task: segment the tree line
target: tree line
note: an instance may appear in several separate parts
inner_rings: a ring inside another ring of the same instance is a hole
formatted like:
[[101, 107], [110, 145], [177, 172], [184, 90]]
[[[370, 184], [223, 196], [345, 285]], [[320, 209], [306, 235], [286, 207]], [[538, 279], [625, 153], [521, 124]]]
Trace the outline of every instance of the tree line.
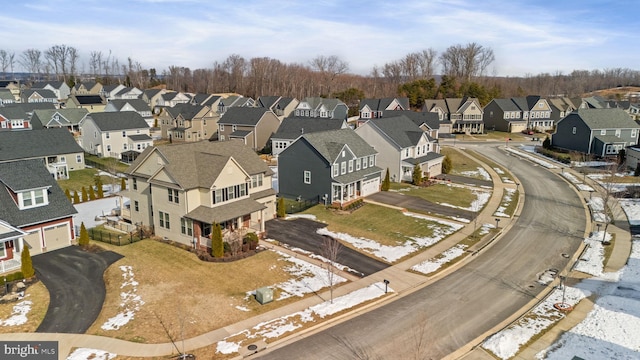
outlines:
[[306, 63], [287, 63], [268, 57], [245, 58], [236, 54], [229, 55], [224, 61], [214, 61], [210, 68], [191, 69], [183, 66], [173, 65], [159, 72], [154, 68], [146, 68], [138, 61], [129, 57], [124, 62], [109, 51], [91, 51], [87, 59], [81, 59], [77, 48], [63, 44], [54, 45], [44, 50], [31, 48], [18, 53], [0, 49], [0, 75], [6, 80], [19, 69], [29, 74], [32, 80], [52, 80], [65, 81], [71, 85], [78, 81], [99, 81], [105, 85], [119, 83], [144, 89], [164, 83], [169, 89], [186, 92], [219, 93], [227, 92], [238, 93], [255, 98], [266, 95], [281, 95], [300, 99], [311, 96], [338, 97], [349, 104], [363, 98], [408, 96], [412, 105], [419, 106], [424, 99], [465, 96], [477, 96], [484, 105], [493, 97], [509, 97], [535, 94], [545, 96], [578, 96], [597, 89], [640, 84], [640, 71], [623, 68], [597, 70], [575, 70], [567, 74], [561, 72], [515, 77], [500, 77], [486, 74], [495, 60], [493, 49], [474, 43], [452, 45], [440, 53], [432, 48], [410, 53], [399, 59], [380, 65], [375, 65], [367, 76], [349, 73], [349, 62], [334, 55], [318, 55]]

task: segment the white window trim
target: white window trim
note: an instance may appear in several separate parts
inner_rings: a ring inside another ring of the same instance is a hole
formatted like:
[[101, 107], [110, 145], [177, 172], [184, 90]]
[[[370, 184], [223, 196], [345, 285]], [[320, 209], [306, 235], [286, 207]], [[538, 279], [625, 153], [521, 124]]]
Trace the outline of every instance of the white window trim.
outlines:
[[309, 171], [305, 170], [303, 173], [303, 180], [305, 184], [311, 184], [311, 171]]

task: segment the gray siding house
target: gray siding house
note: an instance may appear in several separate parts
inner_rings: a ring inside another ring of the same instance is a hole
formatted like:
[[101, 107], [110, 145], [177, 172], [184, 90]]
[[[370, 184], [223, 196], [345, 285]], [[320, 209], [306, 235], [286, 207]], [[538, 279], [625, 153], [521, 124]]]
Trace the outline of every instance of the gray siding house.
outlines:
[[376, 166], [377, 151], [368, 144], [351, 129], [340, 129], [302, 135], [294, 142], [280, 153], [278, 162], [279, 184], [279, 192], [282, 197], [316, 200], [341, 207], [363, 197], [379, 191], [381, 181], [382, 169]]
[[615, 156], [622, 149], [638, 143], [638, 131], [640, 127], [623, 109], [580, 109], [571, 113], [557, 123], [556, 131], [552, 137], [552, 146], [560, 148], [604, 157]]

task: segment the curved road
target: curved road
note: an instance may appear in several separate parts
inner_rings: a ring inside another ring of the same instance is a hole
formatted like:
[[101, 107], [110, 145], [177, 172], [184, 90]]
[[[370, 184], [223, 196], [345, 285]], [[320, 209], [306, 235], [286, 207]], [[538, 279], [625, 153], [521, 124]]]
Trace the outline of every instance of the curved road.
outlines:
[[537, 283], [538, 275], [548, 269], [563, 269], [570, 261], [561, 254], [573, 254], [581, 245], [586, 221], [584, 209], [578, 196], [565, 181], [530, 162], [516, 159], [492, 146], [482, 147], [482, 153], [509, 169], [518, 177], [526, 192], [526, 203], [517, 222], [498, 242], [479, 254], [477, 258], [458, 270], [430, 285], [379, 308], [260, 356], [261, 359], [280, 359], [409, 358], [440, 359], [450, 354], [497, 325], [519, 310], [543, 290], [543, 286]]

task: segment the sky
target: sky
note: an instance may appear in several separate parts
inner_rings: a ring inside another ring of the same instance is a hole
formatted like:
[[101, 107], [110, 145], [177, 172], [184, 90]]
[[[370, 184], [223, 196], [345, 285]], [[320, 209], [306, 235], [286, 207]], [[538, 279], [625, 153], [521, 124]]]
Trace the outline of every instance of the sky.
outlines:
[[640, 27], [635, 1], [567, 0], [560, 1], [550, 0], [526, 1], [522, 0], [412, 0], [381, 1], [377, 0], [325, 0], [303, 1], [267, 0], [225, 1], [201, 0], [21, 0], [3, 2], [0, 12], [0, 49], [16, 53], [16, 60], [24, 50], [34, 48], [43, 51], [54, 45], [64, 44], [75, 47], [80, 52], [80, 63], [87, 63], [91, 51], [111, 52], [123, 64], [130, 57], [146, 68], [155, 68], [158, 73], [172, 65], [192, 68], [212, 68], [215, 61], [222, 62], [233, 53], [245, 58], [268, 57], [287, 63], [308, 64], [314, 57], [336, 55], [349, 64], [349, 73], [368, 75], [373, 68], [403, 58], [406, 54], [432, 48], [441, 54], [449, 46], [474, 42], [494, 51], [496, 60], [488, 70], [488, 75], [519, 76], [607, 68], [638, 68], [640, 47], [635, 46]]

